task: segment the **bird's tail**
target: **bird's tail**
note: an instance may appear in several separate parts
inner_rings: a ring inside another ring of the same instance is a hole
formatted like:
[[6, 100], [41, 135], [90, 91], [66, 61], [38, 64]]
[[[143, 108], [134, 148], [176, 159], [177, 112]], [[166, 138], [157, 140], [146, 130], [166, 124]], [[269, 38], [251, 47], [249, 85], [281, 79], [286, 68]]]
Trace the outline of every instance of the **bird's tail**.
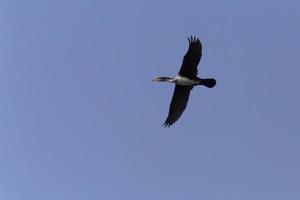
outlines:
[[216, 80], [212, 78], [207, 78], [209, 79], [202, 79], [201, 81], [201, 85], [203, 85], [209, 88], [213, 88], [216, 84]]

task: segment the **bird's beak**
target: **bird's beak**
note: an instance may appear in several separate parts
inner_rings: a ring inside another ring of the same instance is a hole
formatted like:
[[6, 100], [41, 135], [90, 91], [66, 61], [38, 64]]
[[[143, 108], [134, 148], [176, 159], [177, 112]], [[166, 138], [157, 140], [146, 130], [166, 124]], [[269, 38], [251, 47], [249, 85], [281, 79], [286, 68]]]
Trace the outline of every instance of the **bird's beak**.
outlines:
[[156, 78], [151, 81], [153, 82], [159, 82], [160, 79], [158, 78]]

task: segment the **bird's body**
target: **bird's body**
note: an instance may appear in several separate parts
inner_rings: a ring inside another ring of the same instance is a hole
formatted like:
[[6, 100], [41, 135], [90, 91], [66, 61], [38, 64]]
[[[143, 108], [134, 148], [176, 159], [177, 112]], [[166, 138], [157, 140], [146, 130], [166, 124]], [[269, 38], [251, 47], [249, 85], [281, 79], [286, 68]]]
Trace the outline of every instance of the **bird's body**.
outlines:
[[189, 97], [190, 92], [193, 87], [199, 85], [203, 85], [209, 88], [214, 87], [216, 83], [215, 79], [210, 78], [206, 79], [200, 78], [196, 76], [198, 72], [197, 67], [200, 61], [202, 54], [202, 47], [201, 43], [199, 39], [195, 37], [188, 38], [189, 42], [189, 49], [184, 57], [182, 65], [180, 70], [177, 76], [173, 78], [167, 77], [158, 77], [152, 81], [159, 82], [166, 82], [175, 83], [175, 88], [170, 106], [169, 113], [167, 118], [164, 124], [167, 127], [171, 126], [174, 123], [179, 119], [186, 107]]
[[188, 86], [193, 86], [199, 84], [201, 80], [197, 78], [198, 79], [191, 79], [187, 77], [182, 77], [184, 76], [177, 75], [177, 76], [173, 78], [165, 77], [159, 77], [153, 80], [153, 81], [158, 82], [169, 82], [177, 84], [175, 85]]
[[191, 79], [187, 77], [182, 77], [184, 76], [177, 75], [174, 80], [174, 83], [178, 85], [185, 86], [193, 86], [198, 84], [202, 81], [199, 79]]

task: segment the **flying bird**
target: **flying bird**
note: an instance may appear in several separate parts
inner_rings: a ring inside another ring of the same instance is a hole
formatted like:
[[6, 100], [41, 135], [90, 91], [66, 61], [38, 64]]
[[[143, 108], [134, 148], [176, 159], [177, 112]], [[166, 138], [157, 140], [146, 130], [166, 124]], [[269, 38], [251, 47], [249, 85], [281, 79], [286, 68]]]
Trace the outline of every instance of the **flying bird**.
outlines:
[[188, 50], [183, 59], [183, 61], [178, 75], [172, 78], [170, 77], [158, 77], [152, 80], [155, 82], [165, 82], [174, 83], [175, 87], [172, 99], [170, 104], [168, 116], [164, 124], [165, 127], [169, 127], [177, 121], [180, 117], [186, 108], [188, 101], [190, 93], [193, 87], [199, 85], [203, 85], [209, 88], [213, 88], [216, 84], [216, 80], [212, 78], [201, 78], [197, 77], [198, 71], [197, 67], [200, 61], [202, 54], [202, 45], [198, 37], [188, 37], [189, 45]]

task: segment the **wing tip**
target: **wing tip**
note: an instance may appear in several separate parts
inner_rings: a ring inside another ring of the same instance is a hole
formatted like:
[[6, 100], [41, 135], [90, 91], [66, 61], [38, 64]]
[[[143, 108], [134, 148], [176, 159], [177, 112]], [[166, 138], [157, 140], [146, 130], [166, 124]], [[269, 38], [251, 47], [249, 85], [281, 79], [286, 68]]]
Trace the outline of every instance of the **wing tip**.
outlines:
[[201, 43], [199, 37], [193, 36], [192, 35], [188, 37], [187, 38], [189, 42], [189, 44], [194, 43]]
[[164, 123], [163, 126], [166, 128], [168, 128], [174, 124], [176, 122], [172, 122], [169, 118], [169, 115], [168, 117]]
[[169, 128], [172, 124], [173, 123], [166, 122], [162, 125], [166, 128]]

